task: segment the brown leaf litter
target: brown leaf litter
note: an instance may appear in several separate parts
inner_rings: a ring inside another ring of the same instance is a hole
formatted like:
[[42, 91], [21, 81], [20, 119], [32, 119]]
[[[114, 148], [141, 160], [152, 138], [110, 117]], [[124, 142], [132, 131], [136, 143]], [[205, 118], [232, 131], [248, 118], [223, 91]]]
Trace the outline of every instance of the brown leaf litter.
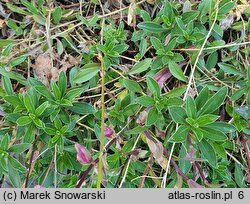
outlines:
[[[35, 63], [31, 65], [33, 69], [39, 80], [41, 80], [45, 85], [49, 85], [50, 80], [51, 78], [57, 81], [59, 73], [62, 71], [66, 72], [68, 69], [79, 64], [79, 60], [69, 54], [65, 54], [63, 58], [64, 59], [58, 59], [58, 57], [56, 53], [55, 54], [54, 52], [52, 57], [48, 52], [44, 53], [40, 53], [35, 59]], [[51, 59], [51, 57], [53, 58], [55, 59]]]

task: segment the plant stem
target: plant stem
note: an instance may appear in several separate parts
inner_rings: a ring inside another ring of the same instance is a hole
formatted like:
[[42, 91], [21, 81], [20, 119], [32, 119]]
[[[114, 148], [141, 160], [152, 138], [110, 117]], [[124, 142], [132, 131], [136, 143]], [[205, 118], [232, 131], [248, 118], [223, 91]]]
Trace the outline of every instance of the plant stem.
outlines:
[[202, 180], [203, 180], [205, 184], [209, 182], [206, 181], [206, 178], [201, 168], [201, 167], [197, 161], [194, 162], [194, 163], [196, 167], [197, 167]]
[[[130, 158], [128, 160], [124, 174], [124, 175], [119, 186], [120, 189], [125, 181], [128, 171], [131, 159], [131, 156], [127, 157]], [[138, 140], [139, 142], [140, 135], [139, 135], [136, 140], [131, 151], [133, 151], [136, 147]]]
[[104, 92], [105, 88], [104, 76], [105, 74], [104, 69], [104, 65], [102, 55], [103, 54], [99, 53], [99, 59], [101, 62], [101, 125], [100, 142], [100, 148], [99, 153], [100, 153], [99, 157], [98, 168], [98, 173], [97, 188], [100, 188], [103, 176], [102, 168], [103, 166], [102, 159], [104, 147], [104, 128], [105, 110], [105, 102], [104, 98], [105, 96]]
[[192, 82], [195, 70], [198, 63], [199, 58], [202, 53], [202, 52], [204, 49], [206, 43], [212, 32], [212, 31], [217, 19], [219, 8], [218, 9], [219, 5], [219, 2], [221, 1], [217, 0], [216, 1], [216, 7], [215, 5], [216, 9], [215, 16], [214, 20], [206, 37], [200, 49], [199, 50], [197, 57], [195, 61], [189, 77], [189, 80], [186, 91], [184, 95], [183, 100], [185, 101], [188, 95], [190, 87], [191, 87]]
[[170, 160], [175, 170], [184, 180], [188, 181], [189, 179], [179, 168], [175, 161], [171, 158], [173, 157], [170, 158], [170, 154], [164, 147], [163, 153], [164, 151], [165, 156], [167, 156]]
[[99, 158], [98, 158], [92, 163], [91, 163], [87, 169], [88, 170], [86, 170], [81, 174], [80, 179], [76, 186], [76, 188], [80, 188], [82, 184], [86, 178], [88, 174], [92, 169], [97, 162], [98, 164]]
[[4, 181], [4, 174], [0, 180], [0, 187], [1, 189]]
[[27, 188], [28, 186], [29, 178], [31, 173], [32, 165], [33, 158], [35, 149], [35, 146], [38, 139], [38, 136], [37, 136], [34, 141], [32, 146], [30, 159], [29, 162], [29, 166], [27, 174], [25, 181], [24, 187]]
[[125, 167], [126, 166], [128, 162], [130, 157], [128, 156], [125, 161], [121, 168], [119, 175], [115, 183], [114, 188], [117, 188], [119, 182]]
[[151, 165], [153, 158], [153, 154], [151, 154], [149, 159], [148, 162], [148, 163], [143, 173], [143, 176], [142, 176], [140, 181], [139, 188], [142, 188], [145, 180], [146, 176], [147, 175]]

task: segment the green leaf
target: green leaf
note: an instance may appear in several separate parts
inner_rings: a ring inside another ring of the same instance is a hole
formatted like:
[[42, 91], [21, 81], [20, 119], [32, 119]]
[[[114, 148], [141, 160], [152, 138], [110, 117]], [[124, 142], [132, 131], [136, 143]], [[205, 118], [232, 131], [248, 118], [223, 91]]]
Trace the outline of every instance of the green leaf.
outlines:
[[54, 95], [57, 100], [60, 100], [62, 96], [62, 94], [58, 86], [54, 80], [52, 78], [51, 83], [51, 85], [53, 92]]
[[20, 64], [25, 61], [27, 57], [25, 56], [21, 56], [16, 58], [11, 59], [8, 65], [8, 66], [13, 67], [14, 67]]
[[179, 87], [175, 88], [164, 94], [163, 95], [171, 98], [172, 97], [180, 97], [184, 92], [185, 94], [186, 88], [186, 86], [181, 86], [183, 87]]
[[73, 103], [73, 106], [70, 106], [66, 108], [74, 112], [75, 113], [84, 115], [85, 114], [93, 114], [95, 111], [93, 107], [93, 106], [88, 103], [84, 102], [77, 102]]
[[35, 111], [36, 118], [37, 117], [38, 117], [43, 114], [43, 112], [47, 109], [49, 105], [48, 101], [46, 101], [40, 105]]
[[192, 21], [199, 15], [199, 11], [189, 11], [182, 14], [182, 21], [186, 24], [187, 24]]
[[19, 98], [18, 97], [18, 96], [13, 95], [11, 96], [5, 96], [4, 99], [6, 101], [12, 105], [17, 106], [17, 105], [22, 106], [22, 104]]
[[57, 25], [60, 21], [62, 16], [62, 11], [61, 7], [57, 6], [53, 12], [52, 15], [54, 21]]
[[236, 90], [232, 95], [230, 98], [231, 101], [235, 101], [242, 97], [242, 96], [246, 91], [246, 89], [245, 88], [241, 88], [241, 89]]
[[205, 125], [213, 123], [219, 118], [219, 116], [210, 114], [207, 114], [199, 116], [195, 122], [199, 125]]
[[155, 102], [153, 98], [149, 96], [140, 96], [142, 97], [138, 97], [136, 100], [138, 104], [139, 102], [139, 104], [144, 106], [147, 107], [153, 105]]
[[64, 106], [73, 106], [72, 102], [70, 100], [66, 99], [61, 99], [60, 102], [61, 105]]
[[199, 128], [192, 128], [192, 130], [196, 137], [198, 141], [201, 141], [203, 138], [203, 133], [201, 129]]
[[216, 51], [212, 53], [208, 56], [206, 63], [206, 67], [209, 71], [210, 70], [216, 66], [218, 59], [218, 54]]
[[64, 50], [64, 47], [62, 43], [58, 38], [57, 41], [56, 47], [58, 55], [61, 56]]
[[183, 125], [182, 125], [180, 126], [179, 126], [175, 133], [171, 136], [170, 141], [173, 142], [184, 142], [186, 140], [189, 130], [189, 128]]
[[20, 176], [18, 172], [12, 165], [10, 161], [8, 161], [8, 177], [10, 181], [15, 188], [20, 188], [21, 186], [21, 180]]
[[218, 13], [219, 15], [228, 13], [230, 10], [234, 8], [235, 2], [227, 1], [221, 1], [219, 5], [219, 9]]
[[45, 86], [35, 86], [35, 89], [42, 95], [46, 98], [51, 101], [54, 101], [54, 99], [51, 94], [51, 93], [47, 87]]
[[150, 39], [151, 43], [155, 49], [156, 50], [164, 49], [163, 43], [157, 38], [155, 37], [151, 37]]
[[95, 76], [96, 76], [100, 68], [100, 67], [95, 64], [93, 64], [93, 66], [89, 68], [86, 68], [77, 73], [76, 74], [74, 78], [74, 82], [77, 83], [83, 83], [90, 80], [91, 79]]
[[27, 94], [23, 96], [23, 101], [26, 108], [29, 112], [30, 113], [34, 113], [35, 109], [34, 104], [31, 99], [30, 97], [31, 96]]
[[1, 68], [0, 70], [0, 74], [6, 77], [10, 77], [8, 78], [13, 79], [19, 82], [24, 85], [27, 85], [27, 80], [20, 74], [13, 71], [6, 71], [6, 70]]
[[185, 109], [181, 108], [183, 107], [177, 106], [172, 106], [168, 108], [169, 110], [169, 112], [171, 116], [175, 123], [185, 123], [185, 120], [187, 117]]
[[25, 133], [24, 136], [23, 142], [26, 143], [32, 143], [34, 141], [35, 137], [35, 128], [33, 124], [32, 124], [27, 127], [29, 128], [27, 128]]
[[14, 168], [14, 169], [23, 173], [25, 173], [27, 169], [26, 170], [25, 166], [22, 165], [18, 160], [13, 157], [9, 156], [8, 159], [10, 163]]
[[12, 11], [16, 13], [22, 14], [23, 15], [27, 15], [25, 16], [29, 15], [29, 13], [25, 11], [21, 8], [10, 3], [6, 3], [7, 7]]
[[15, 42], [14, 40], [4, 39], [0, 39], [0, 47], [4, 47], [9, 45]]
[[3, 76], [2, 78], [5, 92], [9, 95], [13, 95], [13, 90], [11, 81], [9, 77]]
[[36, 118], [33, 120], [33, 121], [37, 128], [39, 128], [43, 129], [45, 126], [45, 125], [40, 119]]
[[195, 119], [196, 117], [196, 111], [197, 113], [196, 105], [194, 99], [190, 96], [187, 97], [186, 108], [186, 112], [188, 117]]
[[182, 81], [186, 82], [186, 78], [182, 70], [176, 62], [172, 61], [171, 60], [168, 64], [169, 68], [170, 71], [173, 76], [178, 79]]
[[159, 86], [157, 82], [151, 77], [147, 77], [146, 81], [147, 83], [147, 85], [149, 89], [153, 96], [158, 97], [156, 98], [160, 98], [161, 91]]
[[183, 100], [178, 97], [175, 97], [171, 98], [167, 98], [169, 99], [164, 98], [159, 102], [165, 105], [163, 106], [179, 106], [183, 105]]
[[39, 15], [39, 11], [38, 10], [35, 6], [34, 3], [31, 3], [25, 0], [21, 0], [21, 2], [28, 10], [29, 11], [33, 14]]
[[67, 79], [66, 75], [64, 71], [61, 71], [59, 75], [58, 84], [59, 89], [62, 95], [64, 95], [66, 91], [67, 87]]
[[158, 33], [166, 31], [166, 29], [164, 28], [162, 28], [162, 26], [154, 22], [143, 22], [138, 24], [138, 28], [146, 30], [154, 33]]
[[30, 124], [32, 121], [30, 117], [28, 116], [23, 116], [19, 118], [18, 117], [17, 123], [18, 125], [23, 126]]
[[145, 53], [147, 48], [147, 40], [144, 38], [142, 38], [139, 45], [139, 50], [142, 57]]
[[235, 163], [235, 169], [234, 174], [235, 180], [237, 184], [239, 187], [243, 188], [245, 187], [244, 180], [244, 176], [242, 168], [239, 164]]
[[214, 142], [212, 143], [210, 143], [213, 147], [216, 153], [221, 157], [225, 159], [227, 158], [227, 155], [225, 149], [221, 144]]
[[200, 151], [203, 158], [206, 159], [211, 166], [216, 168], [217, 166], [217, 158], [214, 150], [212, 146], [204, 139], [200, 142], [198, 142], [198, 146]]
[[150, 127], [144, 126], [146, 127], [142, 126], [136, 126], [136, 127], [130, 130], [126, 131], [126, 134], [138, 134], [143, 132], [149, 128]]
[[145, 21], [151, 21], [151, 19], [150, 15], [147, 11], [143, 10], [140, 10], [140, 14], [144, 22]]
[[6, 47], [2, 52], [2, 55], [5, 56], [11, 55], [10, 54], [13, 47], [13, 44], [11, 44], [7, 46]]
[[16, 153], [18, 154], [22, 153], [31, 147], [32, 144], [28, 143], [23, 143], [21, 144], [16, 144], [12, 146], [7, 150], [10, 152]]
[[231, 133], [236, 131], [236, 127], [232, 125], [225, 122], [217, 122], [210, 124], [206, 125], [206, 127], [220, 131], [224, 133]]
[[130, 104], [128, 105], [124, 108], [123, 113], [124, 116], [128, 116], [128, 117], [136, 114], [140, 107], [140, 105], [136, 104]]
[[192, 166], [192, 165], [191, 161], [190, 161], [186, 159], [185, 159], [188, 155], [187, 156], [187, 151], [185, 146], [186, 145], [182, 144], [180, 150], [180, 159], [178, 163], [180, 170], [185, 174], [187, 174], [190, 170]]
[[65, 96], [64, 97], [65, 99], [72, 100], [76, 97], [80, 95], [84, 90], [81, 86], [80, 88], [74, 88], [68, 91], [67, 92]]
[[207, 127], [204, 127], [200, 128], [203, 134], [203, 136], [211, 140], [216, 141], [223, 141], [227, 140], [227, 136], [223, 133], [221, 131], [215, 130], [211, 128]]
[[4, 135], [1, 140], [1, 149], [5, 151], [6, 149], [7, 151], [10, 140], [9, 134], [8, 133]]
[[212, 96], [204, 105], [200, 110], [198, 113], [198, 115], [206, 114], [208, 113], [212, 113], [220, 107], [222, 103], [225, 99], [227, 94], [227, 87], [222, 87], [221, 89], [217, 91], [217, 93]]
[[244, 75], [241, 71], [236, 68], [235, 67], [235, 66], [228, 64], [221, 62], [223, 63], [218, 63], [218, 65], [224, 72], [235, 75], [244, 76]]
[[47, 127], [45, 127], [44, 131], [49, 135], [56, 135], [57, 130], [53, 128]]
[[205, 86], [198, 95], [195, 100], [196, 106], [198, 111], [199, 110], [201, 109], [201, 108], [207, 101], [209, 93], [208, 91], [209, 91], [207, 86]]
[[40, 15], [33, 15], [33, 18], [35, 22], [41, 25], [46, 26], [46, 18]]
[[156, 122], [158, 118], [158, 109], [157, 111], [156, 107], [152, 107], [149, 111], [147, 115], [146, 122], [146, 126], [150, 126]]
[[122, 81], [121, 81], [125, 87], [129, 90], [133, 92], [136, 92], [141, 93], [142, 91], [142, 89], [138, 83], [138, 82], [128, 79], [122, 79]]
[[121, 53], [125, 52], [128, 48], [129, 46], [126, 44], [121, 44], [117, 45], [111, 50], [114, 51], [120, 54]]
[[133, 67], [128, 73], [131, 74], [137, 74], [147, 70], [150, 66], [152, 61], [152, 59], [151, 58], [147, 58], [142, 61], [136, 63]]

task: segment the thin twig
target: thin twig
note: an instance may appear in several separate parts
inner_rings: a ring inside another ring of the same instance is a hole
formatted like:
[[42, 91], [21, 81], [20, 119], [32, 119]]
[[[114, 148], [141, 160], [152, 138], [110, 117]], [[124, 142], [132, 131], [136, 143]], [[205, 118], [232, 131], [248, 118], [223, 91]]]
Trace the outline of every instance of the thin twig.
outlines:
[[126, 166], [128, 162], [130, 157], [127, 157], [124, 163], [121, 168], [119, 175], [115, 183], [114, 188], [117, 188], [119, 182], [125, 167]]
[[142, 175], [141, 178], [139, 185], [139, 188], [142, 188], [144, 184], [144, 182], [150, 168], [153, 158], [153, 154], [151, 154], [149, 158], [148, 163], [143, 173], [143, 177]]
[[54, 165], [55, 169], [54, 174], [54, 187], [57, 188], [57, 162], [56, 164], [57, 158], [57, 144], [55, 144], [54, 160]]
[[189, 90], [191, 86], [195, 70], [198, 63], [199, 58], [202, 53], [202, 52], [204, 49], [206, 43], [208, 39], [209, 38], [215, 24], [217, 19], [219, 8], [218, 9], [219, 4], [219, 0], [217, 0], [216, 3], [216, 11], [214, 20], [206, 37], [200, 49], [194, 64], [189, 77], [189, 80], [186, 91], [184, 95], [183, 100], [185, 101], [188, 95]]
[[[206, 51], [215, 49], [218, 50], [216, 49], [220, 49], [236, 46], [241, 46], [245, 45], [250, 44], [250, 41], [246, 41], [248, 42], [238, 43], [231, 43], [219, 46], [218, 46], [203, 48], [203, 51]], [[197, 48], [183, 48], [179, 49], [174, 49], [174, 51], [198, 51], [201, 49]]]
[[[167, 175], [170, 167], [171, 158], [170, 160], [169, 158], [165, 172], [165, 176], [164, 174], [163, 179], [161, 184], [161, 188], [165, 188], [166, 186]], [[173, 153], [175, 145], [175, 144], [174, 142], [171, 149], [170, 156], [168, 157], [172, 158]]]
[[101, 125], [100, 142], [100, 150], [98, 170], [98, 175], [97, 188], [100, 188], [103, 174], [102, 176], [102, 165], [103, 167], [102, 158], [102, 154], [104, 147], [104, 132], [105, 108], [105, 96], [104, 92], [105, 88], [104, 77], [105, 77], [104, 64], [101, 53], [99, 53], [99, 58], [101, 62], [101, 86], [102, 84], [101, 91]]
[[175, 170], [183, 179], [187, 181], [190, 180], [179, 168], [175, 161], [170, 157], [170, 154], [164, 147], [163, 152], [164, 153], [167, 158], [168, 156], [168, 158], [171, 162]]
[[[127, 166], [126, 167], [126, 171], [125, 169], [124, 175], [119, 186], [119, 188], [121, 188], [126, 178], [127, 174], [131, 159], [131, 157], [130, 155]], [[138, 141], [139, 141], [140, 135], [139, 135], [136, 140], [134, 145], [131, 151], [133, 151], [134, 150], [136, 146]]]
[[37, 136], [34, 141], [31, 149], [31, 155], [30, 157], [28, 170], [25, 181], [25, 183], [24, 187], [27, 188], [28, 186], [29, 178], [31, 173], [33, 158], [35, 149], [36, 143], [38, 139], [38, 136]]
[[53, 166], [54, 158], [55, 154], [53, 154], [52, 158], [49, 165], [45, 175], [41, 184], [41, 186], [44, 186], [44, 184], [48, 175], [51, 170]]

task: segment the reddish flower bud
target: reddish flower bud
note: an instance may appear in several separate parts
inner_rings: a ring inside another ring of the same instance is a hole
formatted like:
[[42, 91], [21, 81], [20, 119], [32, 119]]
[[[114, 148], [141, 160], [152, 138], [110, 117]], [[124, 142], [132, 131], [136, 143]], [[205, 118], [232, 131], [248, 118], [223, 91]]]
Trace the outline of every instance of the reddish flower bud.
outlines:
[[110, 138], [113, 134], [114, 132], [112, 128], [108, 126], [104, 126], [104, 136]]
[[92, 158], [90, 154], [86, 148], [82, 146], [78, 143], [76, 143], [75, 146], [77, 153], [77, 159], [80, 163], [84, 164], [88, 164], [92, 162]]
[[160, 89], [162, 89], [164, 85], [164, 84], [172, 75], [168, 69], [165, 68], [161, 70], [154, 75], [154, 78], [159, 85]]

